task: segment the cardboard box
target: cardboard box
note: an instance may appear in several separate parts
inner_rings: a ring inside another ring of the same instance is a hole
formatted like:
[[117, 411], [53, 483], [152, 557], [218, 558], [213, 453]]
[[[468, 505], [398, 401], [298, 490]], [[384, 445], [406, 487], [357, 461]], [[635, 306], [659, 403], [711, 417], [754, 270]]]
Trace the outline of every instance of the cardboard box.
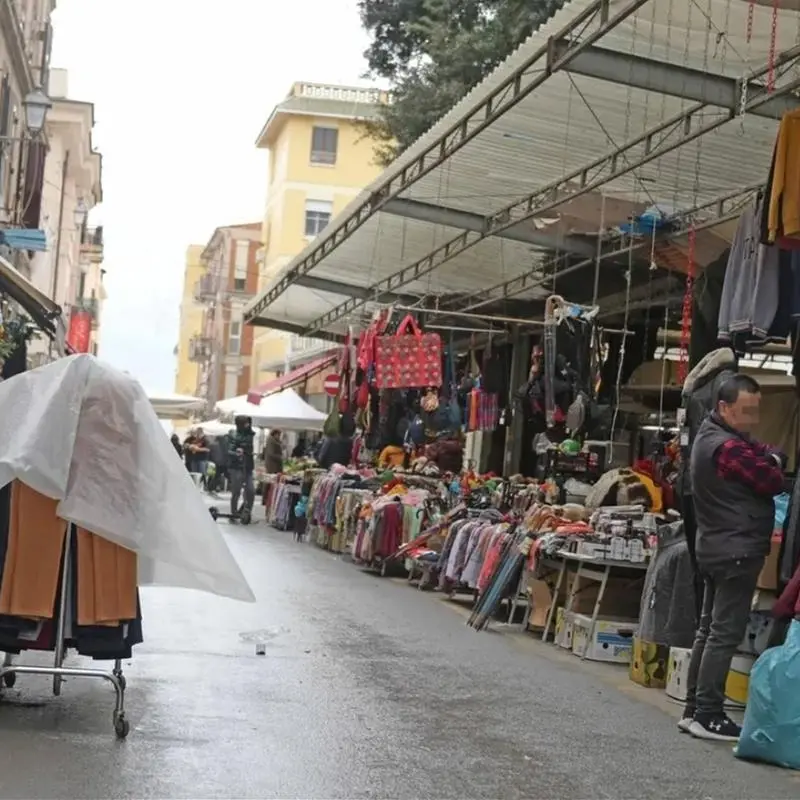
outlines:
[[546, 623], [552, 600], [551, 590], [547, 582], [540, 580], [534, 580], [529, 583], [527, 590], [528, 600], [530, 607], [530, 612], [528, 624], [529, 630], [539, 630], [543, 629]]
[[620, 619], [598, 618], [590, 641], [591, 616], [576, 613], [574, 620], [572, 653], [580, 657], [584, 656], [589, 660], [625, 664], [629, 664], [632, 658], [633, 640], [638, 628], [638, 619]]
[[[737, 653], [732, 659], [731, 668], [727, 676], [725, 689], [726, 699], [726, 708], [741, 708], [746, 704], [749, 682], [750, 671], [755, 661], [755, 657]], [[691, 649], [673, 647], [670, 651], [666, 692], [668, 696], [676, 700], [685, 701], [687, 696], [689, 667], [691, 656]]]
[[751, 611], [743, 640], [738, 649], [739, 653], [758, 656], [762, 654], [766, 649], [771, 635], [774, 619], [769, 611]]
[[[610, 618], [638, 619], [644, 576], [644, 571], [640, 578], [630, 578], [611, 576], [607, 584], [602, 606], [600, 610], [601, 615]], [[571, 610], [578, 614], [592, 614], [600, 589], [600, 583], [575, 574], [569, 584], [576, 584], [577, 592], [573, 602]], [[565, 606], [569, 595], [567, 590], [563, 601]]]
[[750, 672], [756, 660], [755, 656], [737, 653], [732, 659], [731, 667], [726, 680], [725, 691], [727, 706], [742, 707], [746, 705], [749, 687]]
[[563, 649], [572, 650], [574, 627], [574, 613], [566, 615], [564, 607], [559, 607], [556, 612], [555, 640], [555, 644]]
[[687, 698], [689, 666], [691, 657], [691, 648], [685, 648], [671, 647], [670, 652], [667, 673], [667, 677], [666, 694], [673, 699], [684, 702]]
[[782, 539], [782, 531], [773, 533], [769, 555], [767, 556], [763, 567], [757, 581], [757, 588], [772, 591], [777, 591], [777, 581], [780, 551]]
[[667, 670], [670, 653], [670, 649], [668, 646], [644, 641], [637, 636], [634, 638], [632, 656], [630, 664], [629, 677], [635, 683], [648, 688], [665, 688], [667, 684]]

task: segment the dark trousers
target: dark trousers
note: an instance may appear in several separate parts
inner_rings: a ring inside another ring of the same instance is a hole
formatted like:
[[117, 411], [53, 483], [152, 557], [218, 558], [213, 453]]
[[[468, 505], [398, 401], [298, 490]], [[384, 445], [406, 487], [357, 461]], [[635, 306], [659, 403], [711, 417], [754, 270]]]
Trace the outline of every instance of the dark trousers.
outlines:
[[243, 469], [230, 469], [229, 475], [231, 494], [231, 514], [235, 515], [238, 511], [238, 507], [240, 495], [244, 492], [244, 506], [252, 511], [254, 505], [255, 493], [253, 475], [252, 471], [247, 471]]
[[708, 714], [722, 714], [725, 697], [725, 685], [732, 658], [743, 639], [748, 623], [753, 595], [759, 573], [765, 562], [760, 558], [734, 561], [712, 566], [701, 565], [704, 588], [702, 612], [691, 655], [688, 678], [686, 709], [687, 713]]

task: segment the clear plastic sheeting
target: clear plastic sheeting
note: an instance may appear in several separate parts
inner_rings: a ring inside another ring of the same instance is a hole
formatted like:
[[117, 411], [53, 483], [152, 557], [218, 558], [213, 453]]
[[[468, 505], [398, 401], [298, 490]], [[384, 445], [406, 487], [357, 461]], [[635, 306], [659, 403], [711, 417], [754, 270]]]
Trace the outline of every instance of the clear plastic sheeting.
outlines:
[[74, 355], [0, 383], [0, 487], [17, 478], [46, 496], [59, 500], [58, 516], [139, 554], [139, 583], [195, 589], [250, 603], [255, 597], [204, 502], [161, 427], [151, 402], [137, 381], [88, 355]]

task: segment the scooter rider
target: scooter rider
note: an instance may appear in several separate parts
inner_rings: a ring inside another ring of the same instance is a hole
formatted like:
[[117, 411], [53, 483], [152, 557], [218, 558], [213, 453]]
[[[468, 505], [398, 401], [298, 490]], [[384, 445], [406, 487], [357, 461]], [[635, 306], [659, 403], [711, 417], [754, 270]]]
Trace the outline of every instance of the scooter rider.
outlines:
[[240, 496], [244, 491], [244, 502], [242, 510], [247, 510], [247, 518], [252, 512], [255, 497], [254, 478], [254, 441], [255, 433], [252, 428], [252, 421], [250, 417], [241, 415], [235, 418], [235, 429], [228, 434], [228, 468], [231, 492], [231, 510], [232, 520], [236, 519], [239, 513], [238, 505]]

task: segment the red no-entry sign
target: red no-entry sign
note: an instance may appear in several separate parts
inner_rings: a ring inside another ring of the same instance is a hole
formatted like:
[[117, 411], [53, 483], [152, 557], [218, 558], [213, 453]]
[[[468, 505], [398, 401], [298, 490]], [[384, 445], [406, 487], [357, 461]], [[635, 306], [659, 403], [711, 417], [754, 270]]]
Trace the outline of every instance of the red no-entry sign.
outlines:
[[323, 386], [325, 393], [334, 397], [338, 395], [340, 384], [340, 377], [336, 374], [331, 374], [325, 378]]

